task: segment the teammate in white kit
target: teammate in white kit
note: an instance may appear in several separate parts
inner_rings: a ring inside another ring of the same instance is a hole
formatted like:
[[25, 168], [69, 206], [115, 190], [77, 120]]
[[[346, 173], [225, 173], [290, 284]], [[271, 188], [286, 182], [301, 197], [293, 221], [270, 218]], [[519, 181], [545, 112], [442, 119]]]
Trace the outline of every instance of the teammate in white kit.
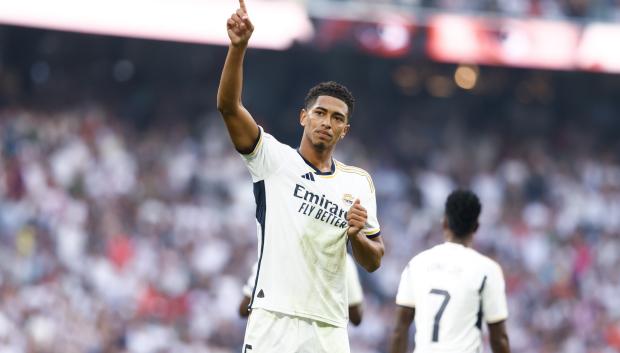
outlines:
[[445, 353], [476, 353], [482, 351], [482, 321], [486, 322], [489, 329], [491, 347], [494, 353], [510, 353], [508, 338], [505, 327], [505, 321], [508, 316], [504, 280], [501, 268], [496, 262], [470, 248], [474, 234], [478, 228], [478, 219], [481, 209], [478, 197], [470, 191], [458, 190], [451, 193], [446, 202], [443, 230], [446, 242], [414, 256], [403, 271], [396, 298], [398, 309], [396, 326], [391, 341], [390, 353], [405, 353], [408, 345], [408, 330], [415, 318], [415, 352], [428, 353], [438, 352]]
[[261, 129], [241, 103], [243, 58], [253, 29], [244, 1], [240, 0], [240, 8], [228, 19], [227, 26], [230, 43], [219, 86], [217, 104], [235, 148], [242, 154], [253, 179], [259, 247], [257, 275], [250, 306], [252, 311], [247, 325], [243, 349], [245, 353], [321, 353], [349, 353], [347, 330], [346, 247], [350, 242], [354, 259], [369, 272], [379, 268], [384, 249], [376, 214], [375, 192], [370, 175], [361, 169], [344, 165], [332, 158], [335, 145], [347, 134], [355, 100], [345, 87], [333, 82], [322, 83], [310, 89], [298, 117], [304, 130], [298, 150], [281, 143]]
[[[355, 263], [351, 256], [347, 253], [346, 274], [346, 284], [349, 320], [354, 326], [358, 326], [361, 323], [363, 315], [362, 305], [363, 299], [363, 292]], [[251, 299], [256, 278], [258, 263], [255, 263], [252, 267], [252, 271], [245, 284], [242, 289], [243, 297], [239, 305], [239, 315], [242, 317], [248, 317], [250, 313], [249, 306]]]

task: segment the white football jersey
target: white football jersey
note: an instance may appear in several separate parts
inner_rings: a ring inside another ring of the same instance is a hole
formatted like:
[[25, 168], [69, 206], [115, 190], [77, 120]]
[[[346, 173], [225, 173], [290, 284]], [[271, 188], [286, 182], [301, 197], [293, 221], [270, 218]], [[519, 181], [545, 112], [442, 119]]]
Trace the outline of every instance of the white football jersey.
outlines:
[[369, 238], [379, 236], [380, 230], [376, 215], [376, 203], [373, 183], [368, 173], [358, 168], [347, 166], [333, 159], [331, 172], [321, 172], [304, 159], [295, 149], [279, 142], [261, 129], [259, 141], [252, 153], [243, 156], [254, 183], [254, 193], [257, 207], [256, 211], [259, 259], [251, 307], [264, 309], [324, 322], [336, 326], [345, 327], [348, 320], [348, 306], [346, 280], [346, 259], [347, 227], [346, 214], [353, 202], [359, 198], [362, 206], [367, 209], [368, 219], [363, 231]]
[[[354, 260], [351, 255], [347, 254], [346, 279], [348, 303], [349, 306], [358, 305], [362, 303], [363, 299], [363, 292]], [[258, 267], [258, 263], [255, 263], [252, 267], [251, 273], [242, 289], [243, 294], [248, 297], [252, 296], [253, 289], [256, 277], [256, 272]]]
[[505, 292], [505, 284], [501, 268], [496, 262], [472, 249], [456, 243], [446, 242], [416, 255], [408, 264], [402, 274], [396, 298], [396, 304], [408, 307], [415, 308], [415, 352], [473, 353], [482, 351], [481, 322], [494, 323], [507, 319], [508, 313]]
[[347, 289], [348, 306], [360, 305], [363, 300], [363, 292], [359, 278], [358, 271], [356, 265], [352, 256], [347, 253], [347, 264], [346, 271], [347, 285], [346, 289]]

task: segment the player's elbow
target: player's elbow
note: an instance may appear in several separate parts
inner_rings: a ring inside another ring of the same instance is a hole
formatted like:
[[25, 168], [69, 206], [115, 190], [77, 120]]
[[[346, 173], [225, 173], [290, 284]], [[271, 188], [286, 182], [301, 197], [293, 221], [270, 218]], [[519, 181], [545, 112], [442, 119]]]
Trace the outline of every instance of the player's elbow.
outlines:
[[218, 94], [217, 99], [217, 106], [216, 104], [217, 109], [223, 117], [225, 117], [233, 115], [237, 112], [239, 108], [239, 104], [233, 100], [229, 99], [227, 99], [224, 95]]
[[234, 110], [231, 105], [231, 104], [225, 101], [218, 98], [217, 105], [217, 109], [223, 117], [229, 116], [234, 114]]
[[379, 256], [378, 258], [363, 265], [364, 269], [368, 272], [371, 273], [375, 271], [380, 268], [381, 263], [381, 259]]

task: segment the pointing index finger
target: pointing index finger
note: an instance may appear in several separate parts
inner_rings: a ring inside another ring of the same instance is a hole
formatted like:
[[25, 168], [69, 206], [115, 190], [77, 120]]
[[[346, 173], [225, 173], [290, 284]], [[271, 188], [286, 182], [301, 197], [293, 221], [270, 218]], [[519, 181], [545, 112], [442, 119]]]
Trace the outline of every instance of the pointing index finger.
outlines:
[[245, 4], [245, 0], [239, 0], [239, 3], [240, 7], [245, 14], [247, 14], [247, 9]]

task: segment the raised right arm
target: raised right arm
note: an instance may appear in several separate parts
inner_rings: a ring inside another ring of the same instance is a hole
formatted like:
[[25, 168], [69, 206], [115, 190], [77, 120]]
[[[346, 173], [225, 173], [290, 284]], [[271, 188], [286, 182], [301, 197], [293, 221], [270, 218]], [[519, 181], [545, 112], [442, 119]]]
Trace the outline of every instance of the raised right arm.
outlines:
[[243, 62], [248, 43], [254, 28], [248, 16], [244, 0], [239, 0], [240, 8], [227, 20], [227, 30], [230, 40], [230, 44], [221, 77], [217, 97], [217, 107], [223, 118], [232, 141], [238, 152], [246, 154], [252, 152], [260, 133], [258, 126], [246, 108], [242, 106], [241, 97], [243, 78]]

